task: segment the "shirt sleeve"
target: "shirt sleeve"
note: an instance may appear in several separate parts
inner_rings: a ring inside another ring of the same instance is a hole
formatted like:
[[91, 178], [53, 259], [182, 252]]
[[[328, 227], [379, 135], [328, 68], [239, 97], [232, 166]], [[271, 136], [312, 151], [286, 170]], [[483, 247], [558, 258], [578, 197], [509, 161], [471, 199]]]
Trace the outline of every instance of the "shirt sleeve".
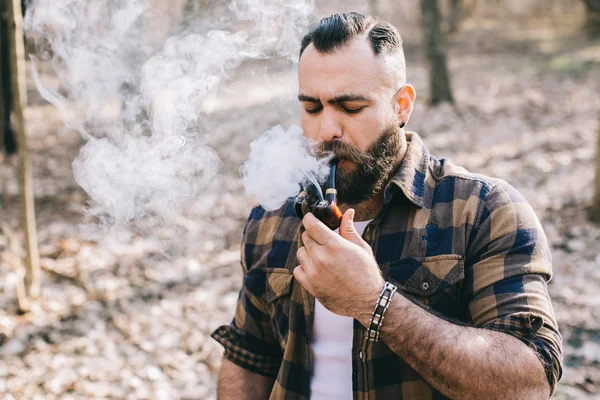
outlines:
[[220, 343], [224, 348], [224, 357], [241, 367], [264, 376], [275, 377], [280, 367], [283, 356], [279, 345], [274, 337], [270, 321], [270, 316], [266, 310], [260, 298], [253, 294], [247, 287], [247, 278], [249, 269], [244, 256], [244, 249], [247, 243], [247, 233], [249, 224], [259, 222], [252, 220], [252, 214], [245, 225], [242, 243], [242, 252], [241, 263], [244, 275], [243, 285], [240, 291], [234, 317], [230, 324], [221, 326], [212, 333], [211, 337]]
[[502, 332], [514, 336], [532, 348], [544, 367], [552, 392], [562, 374], [562, 341], [546, 285], [552, 275], [551, 254], [543, 229], [532, 208], [516, 189], [504, 182], [500, 182], [482, 195], [483, 201], [478, 221], [471, 231], [465, 267], [466, 282], [463, 288], [463, 297], [474, 326]]

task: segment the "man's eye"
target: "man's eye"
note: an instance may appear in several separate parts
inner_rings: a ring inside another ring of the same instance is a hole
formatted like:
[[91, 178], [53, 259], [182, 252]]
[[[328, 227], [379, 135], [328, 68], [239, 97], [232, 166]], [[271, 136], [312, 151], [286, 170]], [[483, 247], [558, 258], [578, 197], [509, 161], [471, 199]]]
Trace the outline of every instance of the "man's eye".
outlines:
[[305, 108], [305, 111], [310, 114], [315, 114], [321, 111], [322, 107], [317, 107], [315, 108], [310, 108], [312, 109]]
[[352, 114], [356, 114], [363, 110], [366, 107], [364, 106], [362, 107], [356, 108], [352, 108], [342, 107], [343, 110], [347, 113]]

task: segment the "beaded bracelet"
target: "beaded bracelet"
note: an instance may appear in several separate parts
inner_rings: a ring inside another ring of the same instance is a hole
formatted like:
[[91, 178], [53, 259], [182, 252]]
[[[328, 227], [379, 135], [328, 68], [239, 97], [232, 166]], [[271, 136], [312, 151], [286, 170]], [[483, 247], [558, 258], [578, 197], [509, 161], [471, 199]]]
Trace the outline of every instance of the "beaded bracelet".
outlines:
[[367, 333], [367, 340], [373, 342], [377, 342], [379, 339], [379, 331], [384, 319], [384, 315], [390, 304], [393, 295], [396, 291], [397, 287], [389, 282], [386, 282], [380, 295], [370, 320], [370, 324]]

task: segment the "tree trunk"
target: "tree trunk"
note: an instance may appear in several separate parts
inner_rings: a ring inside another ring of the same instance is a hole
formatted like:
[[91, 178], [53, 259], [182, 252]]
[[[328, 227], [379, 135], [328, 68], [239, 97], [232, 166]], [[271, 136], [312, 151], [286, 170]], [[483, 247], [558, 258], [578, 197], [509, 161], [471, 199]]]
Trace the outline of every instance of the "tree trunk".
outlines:
[[590, 38], [595, 38], [600, 37], [600, 0], [583, 0], [586, 5], [586, 20], [584, 25], [584, 29]]
[[200, 0], [188, 0], [185, 4], [183, 11], [183, 20], [185, 25], [188, 25], [190, 21], [194, 19], [195, 16], [199, 13], [200, 9]]
[[451, 0], [450, 3], [449, 28], [449, 33], [453, 33], [458, 32], [461, 18], [462, 0]]
[[10, 82], [6, 67], [8, 66], [7, 57], [8, 53], [6, 50], [8, 47], [8, 43], [7, 26], [4, 17], [5, 13], [4, 6], [0, 4], [0, 150], [5, 149], [5, 146], [7, 131], [10, 131], [10, 102], [9, 97], [10, 93], [9, 88], [6, 82]]
[[12, 103], [10, 71], [9, 44], [9, 25], [8, 27], [9, 15], [7, 5], [0, 3], [0, 151], [3, 150], [8, 155], [16, 153], [16, 143], [13, 130], [12, 132], [10, 119]]
[[214, 8], [216, 2], [213, 0], [186, 0], [182, 13], [182, 20], [181, 24], [184, 29], [188, 28], [192, 26], [202, 20], [209, 17], [212, 9]]
[[430, 77], [430, 104], [435, 105], [444, 102], [454, 103], [450, 85], [450, 77], [447, 69], [446, 56], [444, 46], [444, 39], [440, 25], [440, 16], [438, 0], [420, 0], [421, 6], [421, 19], [424, 42], [430, 67], [429, 75]]
[[377, 0], [369, 0], [369, 13], [372, 15], [377, 15], [378, 9], [378, 7]]
[[600, 120], [599, 118], [598, 131], [597, 143], [596, 162], [595, 189], [595, 194], [594, 201], [591, 208], [591, 216], [593, 220], [600, 223]]
[[22, 24], [21, 0], [8, 0], [9, 18], [9, 41], [13, 104], [12, 108], [15, 116], [19, 159], [19, 181], [21, 200], [21, 227], [24, 233], [25, 257], [25, 287], [28, 298], [32, 300], [38, 299], [40, 295], [40, 278], [41, 278], [35, 219], [34, 200], [32, 185], [31, 166], [29, 155], [27, 150], [26, 131], [24, 116], [24, 109], [26, 105], [26, 78]]

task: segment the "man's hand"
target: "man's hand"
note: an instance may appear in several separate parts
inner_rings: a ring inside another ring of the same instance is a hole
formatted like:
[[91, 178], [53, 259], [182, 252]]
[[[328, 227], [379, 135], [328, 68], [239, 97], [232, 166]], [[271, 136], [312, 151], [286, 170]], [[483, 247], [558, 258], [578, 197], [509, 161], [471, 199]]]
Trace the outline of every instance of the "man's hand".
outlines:
[[375, 303], [385, 283], [370, 247], [355, 230], [353, 220], [355, 211], [349, 208], [343, 216], [339, 235], [329, 229], [311, 213], [307, 214], [302, 221], [306, 230], [302, 236], [304, 246], [298, 250], [297, 255], [300, 265], [294, 269], [294, 276], [307, 291], [317, 298], [322, 305], [335, 314], [349, 316], [356, 318], [365, 311], [365, 305], [370, 310]]

